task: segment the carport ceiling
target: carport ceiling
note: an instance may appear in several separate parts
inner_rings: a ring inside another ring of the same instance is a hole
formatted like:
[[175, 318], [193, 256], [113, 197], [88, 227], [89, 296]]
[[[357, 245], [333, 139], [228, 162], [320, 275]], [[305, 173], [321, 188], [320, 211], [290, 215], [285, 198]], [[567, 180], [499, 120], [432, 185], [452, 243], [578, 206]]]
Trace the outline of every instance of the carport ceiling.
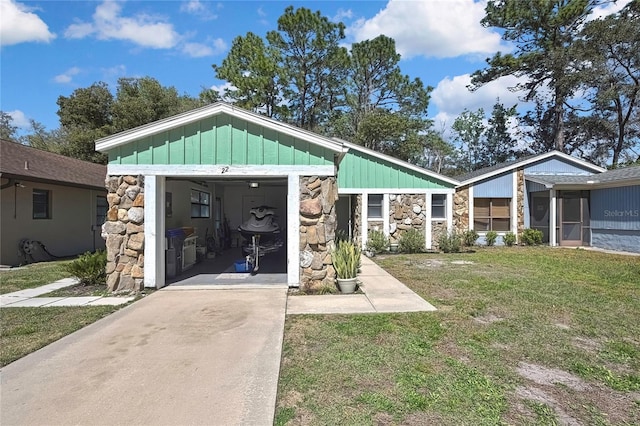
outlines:
[[208, 182], [221, 184], [231, 186], [246, 186], [251, 182], [259, 182], [261, 187], [276, 186], [287, 186], [287, 178], [259, 178], [261, 177], [252, 178], [244, 177], [240, 179], [238, 178], [223, 178], [209, 179], [187, 178], [177, 178], [167, 177], [167, 181], [188, 181], [197, 184], [207, 183]]

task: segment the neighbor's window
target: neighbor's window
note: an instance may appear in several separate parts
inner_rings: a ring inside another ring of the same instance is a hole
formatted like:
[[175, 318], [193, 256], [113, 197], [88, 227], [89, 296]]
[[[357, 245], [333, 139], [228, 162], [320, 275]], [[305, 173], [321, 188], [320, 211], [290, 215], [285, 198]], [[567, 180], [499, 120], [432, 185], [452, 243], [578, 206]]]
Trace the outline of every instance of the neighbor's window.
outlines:
[[382, 212], [383, 194], [368, 194], [368, 218], [377, 219], [382, 218]]
[[210, 194], [206, 192], [195, 190], [191, 190], [191, 218], [210, 218]]
[[102, 196], [97, 196], [96, 207], [96, 225], [100, 226], [106, 222], [108, 207], [107, 198]]
[[510, 231], [511, 210], [510, 206], [511, 198], [474, 198], [474, 229], [480, 232], [493, 230], [494, 231]]
[[34, 189], [33, 192], [33, 219], [51, 219], [50, 196], [50, 191], [46, 190]]
[[432, 197], [432, 215], [431, 213], [432, 218], [446, 218], [446, 194], [433, 194]]

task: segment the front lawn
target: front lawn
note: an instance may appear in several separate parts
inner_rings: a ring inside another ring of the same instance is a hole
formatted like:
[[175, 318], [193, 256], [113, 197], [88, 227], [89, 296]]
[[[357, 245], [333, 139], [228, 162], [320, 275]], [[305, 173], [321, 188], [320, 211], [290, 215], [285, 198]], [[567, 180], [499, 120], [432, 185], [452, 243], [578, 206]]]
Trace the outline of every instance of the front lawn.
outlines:
[[22, 267], [0, 270], [0, 294], [4, 294], [26, 289], [42, 286], [70, 276], [65, 269], [65, 265], [69, 264], [72, 260], [60, 260], [58, 261], [44, 262], [27, 265]]
[[640, 258], [581, 250], [515, 247], [478, 249], [476, 253], [454, 254], [387, 255], [374, 258], [380, 265], [438, 308], [438, 312], [341, 316], [321, 315], [291, 316], [287, 318], [275, 424], [428, 424], [449, 425], [472, 424], [640, 424]]
[[90, 307], [49, 307], [15, 308], [6, 307], [1, 309], [0, 314], [0, 367], [8, 364], [100, 319], [123, 307], [121, 306], [92, 306]]

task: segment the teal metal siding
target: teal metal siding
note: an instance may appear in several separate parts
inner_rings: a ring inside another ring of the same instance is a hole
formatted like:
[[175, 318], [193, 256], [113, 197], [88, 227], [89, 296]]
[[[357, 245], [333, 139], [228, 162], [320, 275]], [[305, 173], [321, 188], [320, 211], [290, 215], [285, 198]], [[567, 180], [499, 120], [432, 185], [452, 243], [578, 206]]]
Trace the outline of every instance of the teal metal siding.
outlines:
[[116, 147], [108, 152], [109, 164], [136, 165], [213, 165], [217, 164], [230, 165], [334, 165], [334, 152], [327, 148], [266, 128], [254, 123], [224, 114], [203, 119], [197, 122], [188, 124]]
[[342, 189], [385, 189], [404, 188], [431, 189], [452, 188], [454, 185], [437, 179], [400, 165], [395, 164], [363, 152], [351, 149], [340, 162], [338, 177], [338, 187]]

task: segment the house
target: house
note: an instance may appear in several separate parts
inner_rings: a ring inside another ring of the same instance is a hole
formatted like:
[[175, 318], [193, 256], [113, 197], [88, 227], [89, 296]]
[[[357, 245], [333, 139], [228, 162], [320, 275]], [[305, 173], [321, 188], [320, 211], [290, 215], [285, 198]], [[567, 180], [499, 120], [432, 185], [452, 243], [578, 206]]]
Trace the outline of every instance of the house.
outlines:
[[[113, 290], [138, 289], [142, 286], [161, 288], [167, 283], [168, 260], [173, 257], [169, 235], [176, 229], [185, 228], [194, 234], [196, 245], [210, 234], [230, 236], [232, 247], [238, 244], [234, 231], [245, 219], [250, 207], [267, 204], [277, 209], [285, 243], [286, 262], [281, 272], [289, 285], [310, 288], [333, 284], [334, 273], [329, 252], [338, 229], [348, 233], [365, 246], [369, 230], [378, 229], [395, 241], [405, 229], [418, 228], [424, 233], [426, 246], [430, 248], [435, 232], [453, 227], [451, 205], [457, 181], [367, 149], [341, 140], [329, 138], [220, 102], [95, 141], [96, 149], [108, 155], [107, 179], [108, 199], [107, 221], [104, 227], [106, 236], [108, 287]], [[186, 251], [183, 244], [181, 265], [188, 266], [193, 258], [192, 247]]]
[[544, 242], [552, 246], [591, 246], [607, 249], [640, 252], [640, 167], [630, 167], [611, 171], [557, 151], [553, 151], [478, 170], [456, 178], [461, 182], [456, 188], [453, 209], [455, 227], [460, 233], [472, 228], [479, 233], [481, 245], [487, 232], [491, 230], [498, 232], [498, 244], [508, 231], [518, 235], [528, 227], [542, 231]]
[[12, 266], [34, 261], [50, 259], [51, 255], [57, 257], [64, 257], [104, 248], [105, 244], [100, 235], [100, 228], [105, 219], [107, 206], [105, 184], [106, 167], [44, 151], [6, 140], [0, 140], [0, 264]]

